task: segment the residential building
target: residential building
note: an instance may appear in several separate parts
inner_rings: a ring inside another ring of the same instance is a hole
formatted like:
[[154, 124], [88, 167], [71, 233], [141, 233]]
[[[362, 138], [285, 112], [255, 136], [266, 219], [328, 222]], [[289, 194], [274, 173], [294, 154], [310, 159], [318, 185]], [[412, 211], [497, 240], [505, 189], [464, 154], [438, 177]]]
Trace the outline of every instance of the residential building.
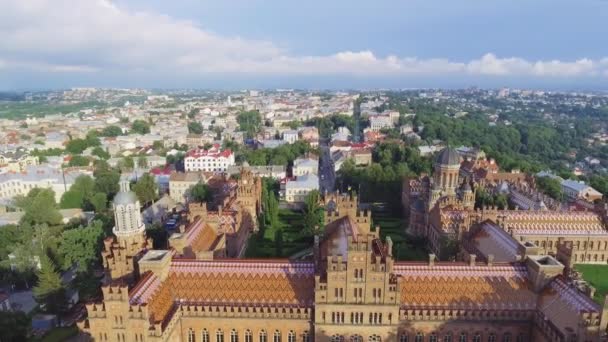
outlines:
[[286, 166], [282, 165], [269, 165], [251, 166], [246, 162], [241, 166], [235, 165], [228, 167], [227, 174], [232, 175], [239, 174], [242, 169], [250, 170], [255, 176], [263, 178], [272, 178], [278, 180], [283, 179], [287, 176], [286, 173]]
[[228, 167], [235, 164], [235, 160], [234, 153], [229, 149], [221, 150], [219, 144], [215, 144], [209, 150], [199, 149], [190, 150], [186, 155], [184, 161], [185, 171], [225, 172]]
[[376, 116], [372, 116], [369, 118], [370, 124], [370, 128], [371, 130], [378, 131], [384, 129], [389, 129], [394, 127], [394, 123], [392, 119], [387, 115], [374, 115]]
[[288, 130], [283, 132], [283, 140], [290, 144], [292, 144], [299, 140], [299, 134], [297, 130]]
[[187, 172], [174, 172], [170, 174], [169, 181], [169, 195], [175, 202], [180, 203], [186, 203], [188, 199], [188, 194], [190, 189], [195, 185], [199, 183], [205, 184], [208, 178], [203, 172], [197, 171], [189, 171]]
[[287, 180], [284, 186], [284, 198], [286, 202], [291, 203], [304, 203], [306, 197], [311, 191], [319, 189], [319, 180], [316, 174], [312, 173], [308, 173], [298, 177], [294, 180]]
[[0, 170], [3, 170], [5, 172], [24, 172], [28, 166], [34, 166], [39, 164], [39, 159], [37, 156], [33, 156], [22, 150], [16, 150], [18, 151], [0, 153]]
[[298, 158], [294, 160], [293, 165], [292, 172], [292, 176], [296, 177], [308, 174], [313, 174], [317, 175], [318, 173], [319, 163], [318, 159], [310, 158]]
[[302, 140], [306, 141], [307, 142], [312, 146], [310, 147], [317, 147], [319, 144], [319, 133], [317, 128], [315, 127], [302, 127], [300, 131]]
[[593, 202], [597, 200], [601, 200], [603, 198], [603, 194], [581, 181], [569, 180], [563, 180], [561, 183], [562, 189], [564, 193], [568, 198], [572, 200], [581, 199], [589, 202]]

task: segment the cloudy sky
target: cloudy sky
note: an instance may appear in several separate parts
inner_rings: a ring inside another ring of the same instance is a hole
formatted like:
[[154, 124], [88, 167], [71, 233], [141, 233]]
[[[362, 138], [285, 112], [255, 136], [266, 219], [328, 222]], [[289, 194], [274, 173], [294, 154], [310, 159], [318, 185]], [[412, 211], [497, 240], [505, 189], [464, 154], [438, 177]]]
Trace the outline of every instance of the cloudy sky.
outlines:
[[175, 87], [218, 88], [260, 88], [283, 87], [333, 88], [509, 86], [608, 90], [608, 0], [242, 0], [0, 0], [0, 89], [35, 89], [83, 86], [166, 88]]

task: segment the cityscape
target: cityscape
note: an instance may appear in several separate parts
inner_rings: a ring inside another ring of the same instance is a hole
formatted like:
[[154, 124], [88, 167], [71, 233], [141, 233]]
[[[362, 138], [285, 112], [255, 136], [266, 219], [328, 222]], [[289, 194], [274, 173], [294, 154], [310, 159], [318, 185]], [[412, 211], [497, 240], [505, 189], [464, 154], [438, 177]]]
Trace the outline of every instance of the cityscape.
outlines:
[[[533, 15], [555, 6], [543, 23], [568, 39], [565, 27], [553, 27], [559, 19], [570, 18], [587, 37], [564, 50], [565, 41], [548, 39], [540, 56], [532, 33], [514, 44], [499, 29], [517, 20], [525, 27], [538, 28], [510, 2], [442, 7], [438, 1], [358, 3], [311, 4], [240, 3], [250, 14], [235, 13], [232, 6], [217, 2], [168, 4], [156, 1], [116, 0], [1, 2], [7, 13], [0, 35], [6, 42], [0, 48], [0, 341], [191, 342], [595, 342], [608, 341], [608, 69], [608, 57], [588, 46], [607, 29], [596, 26], [597, 11], [608, 10], [608, 3], [588, 0], [576, 5], [562, 0], [527, 5]], [[440, 29], [463, 18], [495, 20], [495, 26], [469, 40], [458, 38], [474, 25], [453, 28], [453, 33], [426, 32], [421, 21]], [[369, 19], [369, 27], [351, 27], [355, 41], [324, 19]], [[437, 37], [436, 45], [411, 37], [416, 52], [383, 31]], [[454, 38], [462, 52], [443, 54]], [[302, 19], [319, 26], [302, 33]], [[276, 22], [255, 23], [271, 16]], [[503, 49], [492, 43], [503, 38]], [[588, 55], [571, 54], [573, 48]]]

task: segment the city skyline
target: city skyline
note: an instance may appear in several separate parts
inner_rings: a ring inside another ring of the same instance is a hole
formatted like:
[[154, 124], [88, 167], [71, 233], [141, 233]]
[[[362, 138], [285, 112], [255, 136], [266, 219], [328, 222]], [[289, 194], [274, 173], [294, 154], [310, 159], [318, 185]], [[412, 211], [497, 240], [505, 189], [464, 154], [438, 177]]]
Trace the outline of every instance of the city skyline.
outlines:
[[574, 3], [565, 1], [537, 1], [524, 7], [507, 1], [460, 3], [378, 1], [373, 4], [337, 2], [329, 4], [313, 1], [298, 5], [273, 1], [234, 1], [230, 3], [185, 1], [169, 5], [165, 2], [132, 0], [40, 1], [24, 3], [4, 1], [0, 36], [5, 37], [0, 52], [0, 89], [39, 89], [83, 86], [106, 87], [187, 88], [376, 88], [502, 86], [559, 89], [588, 89], [605, 90], [608, 79], [608, 52], [599, 43], [607, 30], [601, 26], [601, 16], [608, 8], [608, 1], [591, 0]]

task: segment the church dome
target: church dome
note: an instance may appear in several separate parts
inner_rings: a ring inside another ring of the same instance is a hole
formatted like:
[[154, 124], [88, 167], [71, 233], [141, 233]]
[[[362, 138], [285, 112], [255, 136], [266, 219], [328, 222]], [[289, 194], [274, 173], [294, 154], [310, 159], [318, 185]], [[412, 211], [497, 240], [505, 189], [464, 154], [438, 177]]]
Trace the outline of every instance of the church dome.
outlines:
[[440, 165], [451, 166], [456, 165], [460, 165], [460, 156], [458, 152], [454, 149], [450, 147], [447, 147], [440, 152], [436, 159], [436, 163]]
[[128, 180], [123, 180], [120, 184], [120, 191], [114, 196], [113, 203], [116, 205], [125, 205], [132, 204], [136, 203], [138, 199], [135, 193], [130, 190], [130, 186]]

